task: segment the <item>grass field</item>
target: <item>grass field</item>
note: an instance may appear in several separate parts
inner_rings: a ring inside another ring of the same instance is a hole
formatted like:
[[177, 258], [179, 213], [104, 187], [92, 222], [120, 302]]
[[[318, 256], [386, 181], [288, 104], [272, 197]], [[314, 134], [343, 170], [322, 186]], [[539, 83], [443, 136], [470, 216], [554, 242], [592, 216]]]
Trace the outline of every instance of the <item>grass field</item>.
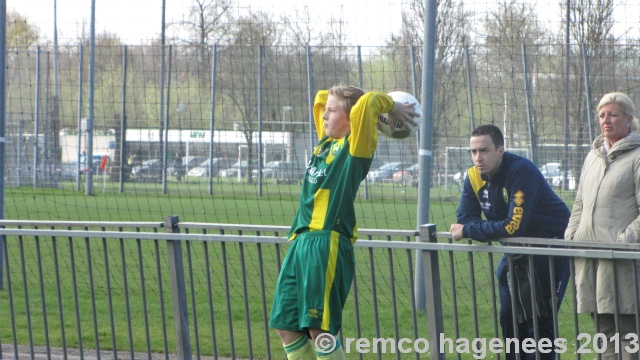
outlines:
[[[136, 351], [146, 351], [146, 337], [143, 313], [148, 313], [150, 346], [153, 352], [162, 352], [161, 296], [167, 314], [171, 309], [165, 246], [158, 246], [163, 290], [159, 289], [153, 242], [73, 239], [57, 239], [55, 247], [61, 269], [68, 271], [60, 283], [67, 347], [79, 346], [70, 266], [72, 257], [76, 261], [80, 320], [84, 348], [95, 348], [96, 343], [92, 321], [95, 301], [100, 348], [112, 348], [110, 309], [114, 309], [115, 346], [121, 351], [128, 351], [132, 345]], [[163, 221], [164, 216], [176, 214], [184, 221], [260, 224], [256, 219], [272, 219], [274, 224], [283, 225], [290, 221], [297, 202], [294, 185], [267, 186], [262, 197], [256, 197], [255, 185], [218, 184], [218, 195], [204, 196], [198, 191], [200, 183], [172, 184], [170, 195], [158, 195], [158, 184], [136, 184], [123, 195], [113, 190], [87, 197], [81, 192], [60, 190], [19, 188], [6, 190], [8, 219], [43, 220]], [[248, 358], [250, 348], [256, 358], [267, 352], [264, 340], [263, 297], [269, 309], [277, 273], [275, 247], [237, 246], [206, 245], [209, 257], [205, 257], [204, 243], [198, 242], [191, 245], [192, 278], [188, 278], [190, 319], [197, 315], [199, 339], [203, 354], [213, 354], [212, 331], [216, 334], [218, 355], [230, 355], [230, 340], [233, 335], [237, 356]], [[407, 265], [414, 254], [403, 251], [371, 250], [358, 248], [357, 253], [357, 294], [352, 292], [345, 308], [343, 334], [347, 337], [414, 337], [410, 290], [412, 271]], [[488, 338], [494, 337], [491, 307], [489, 260], [487, 254], [475, 254], [473, 271], [467, 253], [440, 254], [445, 331], [448, 337], [456, 337], [453, 315], [457, 311], [459, 336], [471, 339], [477, 336]], [[37, 261], [39, 253], [45, 278], [43, 284], [51, 346], [61, 346], [62, 327], [58, 312], [56, 280], [52, 271], [54, 246], [51, 240], [39, 240], [24, 238], [21, 253], [18, 239], [8, 239], [16, 317], [18, 344], [28, 344], [30, 335], [36, 345], [44, 345], [46, 340], [40, 330], [29, 335], [24, 297], [24, 280], [28, 284], [32, 329], [43, 329], [43, 309], [39, 288]], [[411, 187], [403, 188], [386, 185], [371, 187], [368, 200], [362, 195], [356, 207], [368, 224], [393, 211], [398, 214], [395, 228], [415, 229], [417, 190]], [[456, 189], [433, 188], [431, 192], [430, 215], [441, 231], [455, 219]], [[572, 300], [569, 291], [559, 317], [562, 336], [569, 338], [573, 335]], [[0, 292], [0, 324], [11, 324], [7, 290]], [[279, 357], [282, 352], [276, 333], [270, 330], [271, 352]], [[427, 338], [426, 315], [418, 313], [418, 336]], [[212, 327], [208, 311], [208, 290], [214, 291], [212, 303], [217, 317]], [[92, 301], [88, 287], [91, 282], [87, 269], [89, 257], [92, 262], [95, 297]], [[125, 290], [128, 294], [133, 343], [129, 345]], [[4, 344], [12, 342], [11, 327], [1, 326], [0, 338]], [[171, 317], [167, 321], [170, 351], [175, 351]], [[581, 332], [591, 332], [589, 319], [580, 318]], [[23, 281], [17, 272], [19, 264], [24, 264], [27, 276]], [[223, 257], [228, 266], [229, 286], [224, 281]], [[211, 284], [206, 278], [205, 264], [211, 266]], [[107, 294], [107, 278], [112, 289], [111, 308]], [[263, 256], [265, 266], [260, 269], [257, 258]], [[265, 280], [265, 287], [259, 282], [261, 270]], [[242, 274], [246, 275], [247, 292], [243, 290], [244, 283]], [[470, 281], [472, 270], [476, 281], [474, 286]], [[128, 287], [123, 284], [125, 272], [128, 278]], [[396, 292], [394, 297], [389, 290], [393, 284]], [[472, 288], [476, 290], [475, 303], [471, 293]], [[141, 268], [146, 280], [141, 284]], [[284, 255], [286, 247], [280, 250], [280, 258]], [[248, 334], [254, 339], [249, 347]], [[389, 262], [393, 261], [393, 278]], [[455, 293], [457, 307], [452, 306]], [[245, 313], [245, 299], [249, 309]], [[562, 358], [572, 358], [569, 353]]]
[[[227, 179], [213, 183], [213, 194], [209, 195], [208, 183], [203, 179], [191, 179], [179, 183], [168, 181], [165, 195], [162, 183], [148, 182], [125, 182], [124, 192], [120, 194], [118, 183], [107, 182], [105, 187], [98, 177], [93, 184], [93, 195], [86, 197], [83, 183], [80, 190], [75, 190], [75, 182], [61, 182], [61, 189], [23, 187], [6, 189], [6, 219], [132, 221], [163, 221], [166, 215], [179, 215], [181, 221], [195, 222], [242, 223], [273, 225], [289, 225], [297, 208], [300, 189], [298, 184], [287, 185], [266, 183], [260, 187], [257, 183], [238, 182]], [[417, 187], [396, 185], [391, 183], [362, 184], [356, 206], [360, 228], [416, 229], [418, 191]], [[430, 219], [438, 224], [440, 229], [454, 219], [460, 192], [458, 185], [431, 188]]]

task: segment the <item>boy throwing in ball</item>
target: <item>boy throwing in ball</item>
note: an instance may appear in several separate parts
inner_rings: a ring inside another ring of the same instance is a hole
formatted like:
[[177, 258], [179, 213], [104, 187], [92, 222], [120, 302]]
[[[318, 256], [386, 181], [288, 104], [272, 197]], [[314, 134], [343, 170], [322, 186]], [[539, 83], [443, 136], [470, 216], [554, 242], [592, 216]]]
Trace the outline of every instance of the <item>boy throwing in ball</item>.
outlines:
[[[275, 328], [282, 341], [288, 359], [345, 359], [344, 352], [339, 342], [335, 337], [341, 327], [342, 313], [354, 274], [354, 259], [353, 244], [357, 238], [357, 232], [354, 203], [359, 185], [368, 173], [377, 144], [376, 122], [380, 114], [387, 113], [394, 122], [398, 121], [407, 127], [416, 126], [413, 104], [394, 102], [388, 95], [378, 92], [365, 92], [358, 87], [338, 85], [316, 94], [313, 112], [319, 143], [315, 148], [304, 175], [299, 207], [289, 233], [292, 243], [283, 262], [275, 292], [269, 327]], [[314, 344], [317, 337], [331, 341]]]

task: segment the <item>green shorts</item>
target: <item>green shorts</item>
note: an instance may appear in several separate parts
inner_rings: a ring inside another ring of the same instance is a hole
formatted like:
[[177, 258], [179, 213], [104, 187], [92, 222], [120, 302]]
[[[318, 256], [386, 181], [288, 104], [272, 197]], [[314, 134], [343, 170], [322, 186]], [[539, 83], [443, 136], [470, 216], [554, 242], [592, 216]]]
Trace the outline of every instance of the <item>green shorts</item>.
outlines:
[[330, 231], [300, 233], [292, 243], [283, 262], [275, 292], [270, 321], [270, 328], [299, 332], [303, 332], [310, 328], [317, 328], [328, 331], [336, 336], [342, 324], [342, 313], [352, 282], [355, 262], [353, 247], [349, 238]]

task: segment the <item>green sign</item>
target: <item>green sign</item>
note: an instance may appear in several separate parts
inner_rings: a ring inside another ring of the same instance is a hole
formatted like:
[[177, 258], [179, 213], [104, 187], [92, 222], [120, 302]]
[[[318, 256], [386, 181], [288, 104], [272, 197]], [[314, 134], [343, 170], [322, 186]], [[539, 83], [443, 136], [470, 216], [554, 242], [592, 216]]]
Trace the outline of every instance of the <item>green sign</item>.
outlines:
[[197, 138], [204, 139], [205, 137], [205, 132], [203, 131], [191, 131], [190, 134], [190, 138]]

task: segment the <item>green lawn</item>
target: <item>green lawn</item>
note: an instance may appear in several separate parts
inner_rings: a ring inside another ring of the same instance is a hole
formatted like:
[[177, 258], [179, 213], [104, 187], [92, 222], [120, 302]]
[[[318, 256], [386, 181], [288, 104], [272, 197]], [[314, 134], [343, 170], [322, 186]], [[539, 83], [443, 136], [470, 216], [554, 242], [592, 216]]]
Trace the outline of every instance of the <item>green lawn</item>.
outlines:
[[[9, 237], [8, 242], [12, 288], [18, 344], [28, 344], [30, 335], [36, 345], [45, 345], [42, 298], [39, 289], [44, 288], [44, 307], [52, 346], [61, 346], [61, 321], [58, 311], [57, 290], [60, 294], [67, 347], [79, 347], [77, 320], [80, 324], [83, 348], [95, 348], [94, 303], [99, 345], [102, 349], [112, 348], [110, 313], [114, 315], [115, 345], [121, 352], [129, 351], [128, 325], [132, 330], [133, 345], [136, 351], [146, 351], [145, 308], [148, 315], [150, 346], [153, 352], [164, 352], [160, 305], [165, 305], [169, 351], [175, 351], [169, 278], [165, 243], [158, 242], [162, 291], [159, 287], [154, 241], [119, 241], [115, 239], [56, 239], [55, 247], [50, 238], [37, 240], [32, 237], [19, 238]], [[41, 220], [163, 221], [166, 215], [179, 215], [182, 221], [263, 224], [257, 220], [267, 219], [264, 225], [286, 225], [292, 218], [297, 202], [296, 185], [266, 185], [260, 198], [255, 184], [219, 183], [214, 195], [203, 194], [201, 182], [171, 184], [169, 195], [162, 195], [160, 184], [129, 184], [124, 195], [111, 188], [88, 197], [81, 191], [20, 188], [6, 189], [7, 218]], [[274, 246], [207, 244], [195, 242], [184, 248], [185, 257], [190, 249], [192, 272], [186, 279], [191, 322], [197, 314], [199, 344], [203, 355], [213, 354], [212, 337], [215, 330], [218, 356], [229, 355], [232, 335], [237, 356], [248, 358], [251, 350], [256, 359], [266, 355], [263, 298], [269, 311], [277, 274], [277, 252]], [[414, 338], [411, 298], [412, 269], [407, 264], [416, 257], [407, 251], [357, 248], [356, 292], [352, 291], [345, 307], [343, 337], [385, 337]], [[487, 254], [474, 254], [475, 285], [471, 284], [469, 255], [441, 253], [440, 260], [446, 337], [456, 338], [453, 301], [456, 294], [459, 336], [471, 339], [477, 335], [484, 338], [494, 338], [491, 307], [489, 260]], [[366, 199], [363, 190], [356, 205], [365, 228], [372, 228], [415, 229], [417, 188], [386, 185], [369, 187], [370, 194]], [[440, 231], [454, 221], [459, 189], [431, 188], [430, 217]], [[562, 337], [573, 338], [572, 298], [569, 290], [559, 317]], [[0, 292], [0, 324], [11, 324], [8, 290]], [[269, 330], [271, 354], [279, 358], [283, 352], [275, 331]], [[418, 337], [428, 337], [425, 313], [417, 313]], [[28, 290], [32, 332], [28, 331], [22, 266]], [[3, 344], [12, 343], [11, 326], [1, 326], [0, 335]], [[580, 332], [592, 332], [590, 319], [580, 317]], [[55, 280], [54, 249], [58, 257], [60, 281]], [[214, 321], [212, 326], [209, 310], [209, 290], [211, 290]], [[78, 293], [78, 321], [75, 314], [74, 290]], [[38, 257], [43, 268], [43, 283], [39, 282]], [[77, 289], [73, 285], [71, 268], [74, 260]], [[107, 294], [107, 280], [112, 290], [111, 307]], [[474, 308], [478, 321], [478, 335], [473, 322]], [[570, 351], [562, 358], [572, 358], [573, 344], [569, 342]], [[94, 285], [95, 298], [90, 297], [90, 283]], [[478, 294], [474, 302], [470, 294], [473, 287]], [[191, 324], [192, 343], [195, 348], [195, 331]], [[279, 250], [280, 260], [284, 257], [286, 246]], [[133, 322], [127, 324], [127, 307]], [[493, 258], [495, 264], [500, 257], [497, 253]], [[210, 268], [208, 280], [206, 269], [207, 263]], [[125, 273], [128, 286], [124, 286]]]

